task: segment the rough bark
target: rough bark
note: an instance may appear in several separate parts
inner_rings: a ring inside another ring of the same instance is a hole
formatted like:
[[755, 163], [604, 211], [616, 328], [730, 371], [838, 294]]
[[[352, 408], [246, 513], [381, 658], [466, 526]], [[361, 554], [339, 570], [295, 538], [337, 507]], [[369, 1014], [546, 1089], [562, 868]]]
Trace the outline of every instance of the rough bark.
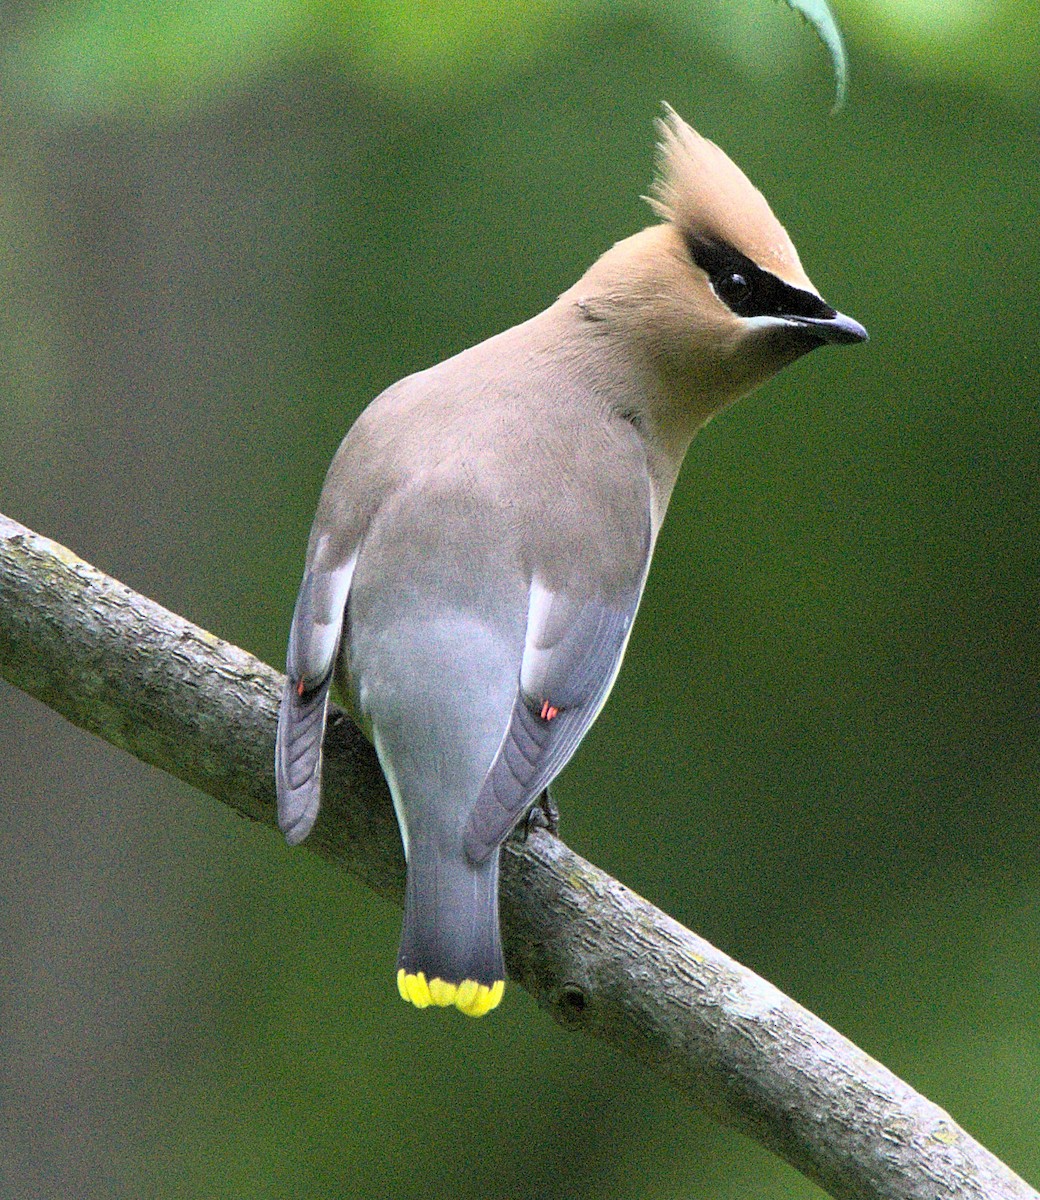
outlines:
[[[1037, 1200], [1039, 1194], [956, 1125], [952, 1118], [816, 1017], [540, 829], [510, 842], [504, 855], [501, 905], [509, 973], [564, 1025], [582, 1029], [642, 1059], [723, 1121], [767, 1146], [838, 1198], [853, 1200]], [[273, 747], [280, 674], [98, 571], [67, 550], [0, 515], [0, 674], [84, 729], [193, 785], [252, 819], [274, 826]], [[405, 872], [391, 805], [373, 750], [344, 714], [336, 711], [327, 734], [325, 807], [307, 847], [351, 871], [377, 891], [400, 902]]]

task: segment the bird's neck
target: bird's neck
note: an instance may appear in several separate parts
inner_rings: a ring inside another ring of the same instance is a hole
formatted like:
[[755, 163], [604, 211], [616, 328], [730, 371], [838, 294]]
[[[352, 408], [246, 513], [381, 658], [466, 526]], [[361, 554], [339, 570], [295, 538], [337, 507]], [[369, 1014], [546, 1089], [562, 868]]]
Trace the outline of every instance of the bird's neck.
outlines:
[[637, 433], [645, 450], [652, 489], [654, 536], [658, 532], [685, 456], [693, 437], [720, 407], [718, 391], [703, 396], [685, 379], [674, 379], [657, 364], [631, 352], [631, 348], [609, 326], [582, 308], [581, 297], [574, 298], [573, 291], [562, 296], [553, 306], [528, 323], [525, 340], [529, 346], [540, 342], [541, 360], [553, 364], [554, 371], [563, 370], [562, 389], [614, 417], [627, 421]]

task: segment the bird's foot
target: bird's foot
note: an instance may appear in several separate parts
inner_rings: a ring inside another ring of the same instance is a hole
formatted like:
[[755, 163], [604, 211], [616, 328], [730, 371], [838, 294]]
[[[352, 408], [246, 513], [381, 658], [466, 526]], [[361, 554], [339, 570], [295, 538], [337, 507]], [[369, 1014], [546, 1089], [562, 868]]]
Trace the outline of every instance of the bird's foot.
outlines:
[[524, 820], [524, 841], [534, 829], [545, 829], [551, 836], [558, 837], [559, 821], [559, 810], [547, 786], [529, 809]]

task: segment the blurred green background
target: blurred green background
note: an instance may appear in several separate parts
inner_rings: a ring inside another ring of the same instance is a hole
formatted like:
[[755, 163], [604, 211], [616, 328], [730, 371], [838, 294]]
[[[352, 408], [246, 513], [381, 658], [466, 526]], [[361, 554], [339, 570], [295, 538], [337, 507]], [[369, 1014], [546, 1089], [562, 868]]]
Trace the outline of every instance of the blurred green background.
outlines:
[[[1040, 1179], [1040, 744], [1038, 317], [1040, 310], [1040, 79], [1035, 58], [1038, 0], [845, 0], [838, 9], [852, 63], [849, 105], [835, 117], [827, 54], [799, 18], [770, 0], [391, 4], [23, 0], [0, 9], [0, 508], [189, 618], [280, 666], [309, 523], [327, 462], [355, 415], [384, 386], [546, 306], [610, 243], [647, 223], [655, 115], [663, 98], [728, 151], [766, 192], [823, 295], [870, 328], [866, 348], [814, 354], [709, 426], [694, 443], [662, 537], [628, 658], [610, 704], [557, 787], [566, 839], [577, 849], [792, 994], [929, 1095], [1035, 1185]], [[519, 988], [484, 1022], [406, 1008], [392, 984], [400, 914], [340, 873], [76, 730], [1, 684], [0, 1191], [7, 1197], [367, 1197], [810, 1198], [822, 1193], [756, 1146], [715, 1126], [640, 1067], [554, 1025]]]

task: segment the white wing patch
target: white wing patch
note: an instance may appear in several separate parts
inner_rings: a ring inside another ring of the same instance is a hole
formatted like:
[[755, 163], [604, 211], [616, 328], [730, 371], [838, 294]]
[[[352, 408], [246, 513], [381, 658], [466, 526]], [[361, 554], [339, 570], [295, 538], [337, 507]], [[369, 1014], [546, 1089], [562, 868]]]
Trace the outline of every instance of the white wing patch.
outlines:
[[[306, 687], [313, 687], [330, 673], [341, 636], [344, 614], [358, 555], [356, 551], [347, 561], [329, 572], [311, 567], [305, 577], [297, 600], [290, 640], [289, 675], [297, 682], [302, 680]], [[320, 542], [314, 558], [316, 563], [320, 562], [323, 547]]]
[[[357, 551], [345, 563], [326, 571], [312, 565], [305, 574], [297, 599], [289, 640], [286, 680], [279, 712], [276, 742], [276, 787], [280, 827], [291, 845], [306, 838], [318, 816], [321, 796], [322, 747], [334, 661], [341, 638], [344, 615], [357, 557]], [[319, 564], [325, 539], [321, 540], [313, 557]]]
[[619, 671], [646, 576], [645, 564], [637, 585], [608, 602], [595, 597], [550, 592], [536, 577], [531, 584], [525, 649], [520, 668], [517, 694], [507, 731], [466, 825], [466, 854], [475, 863], [483, 862], [494, 852], [529, 805], [565, 765], [605, 703]]
[[550, 664], [551, 655], [561, 632], [558, 627], [565, 605], [556, 605], [557, 621], [552, 621], [555, 595], [535, 576], [530, 587], [528, 616], [525, 645], [520, 674], [520, 684], [523, 691], [532, 696], [540, 695]]

